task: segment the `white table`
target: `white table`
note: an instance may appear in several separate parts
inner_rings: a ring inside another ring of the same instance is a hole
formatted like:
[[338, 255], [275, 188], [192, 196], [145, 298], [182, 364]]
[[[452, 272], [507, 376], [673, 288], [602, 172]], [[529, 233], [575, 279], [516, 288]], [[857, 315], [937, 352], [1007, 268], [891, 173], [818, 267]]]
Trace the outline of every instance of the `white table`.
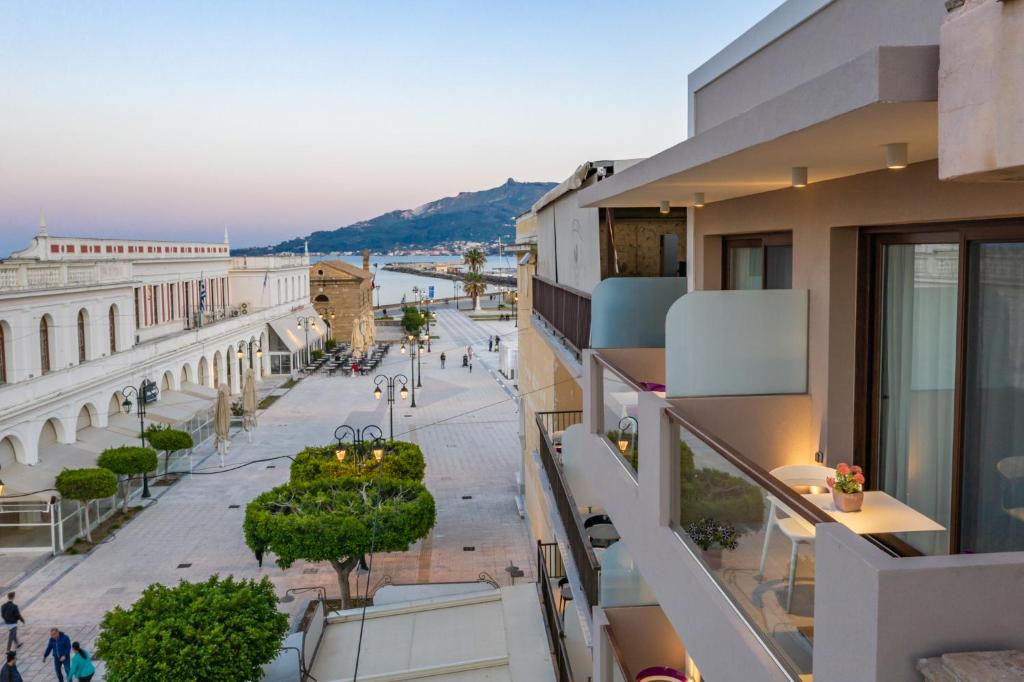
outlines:
[[880, 491], [865, 491], [862, 509], [857, 512], [841, 512], [835, 508], [832, 493], [803, 495], [807, 500], [856, 533], [862, 535], [913, 532], [940, 532], [946, 530], [943, 526], [884, 492]]

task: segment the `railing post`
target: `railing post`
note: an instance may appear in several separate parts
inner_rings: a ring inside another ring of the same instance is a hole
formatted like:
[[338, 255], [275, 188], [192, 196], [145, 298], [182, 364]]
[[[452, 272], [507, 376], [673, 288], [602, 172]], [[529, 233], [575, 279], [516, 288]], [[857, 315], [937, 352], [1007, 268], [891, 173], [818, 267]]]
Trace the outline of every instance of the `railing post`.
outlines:
[[603, 366], [594, 359], [593, 350], [585, 349], [582, 356], [583, 370], [582, 374], [584, 397], [584, 409], [583, 422], [588, 433], [597, 434], [604, 434], [603, 397]]

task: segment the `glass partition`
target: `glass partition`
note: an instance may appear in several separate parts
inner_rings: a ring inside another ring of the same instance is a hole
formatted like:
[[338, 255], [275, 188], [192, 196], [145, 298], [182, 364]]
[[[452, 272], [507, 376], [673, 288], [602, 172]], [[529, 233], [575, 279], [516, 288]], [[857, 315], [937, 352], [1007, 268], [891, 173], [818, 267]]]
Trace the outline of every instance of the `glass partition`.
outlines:
[[51, 547], [51, 515], [49, 503], [42, 501], [21, 501], [14, 500], [0, 504], [0, 549], [14, 549], [37, 548], [48, 551]]
[[632, 384], [604, 364], [602, 371], [602, 397], [603, 411], [602, 432], [608, 439], [635, 478], [639, 466], [638, 433], [639, 429], [638, 408], [639, 391]]
[[[762, 639], [766, 647], [791, 675], [810, 675], [812, 668], [815, 575], [814, 554], [815, 524], [826, 519], [786, 484], [673, 415], [673, 423], [679, 428], [679, 511], [674, 525], [689, 549]], [[822, 467], [822, 486], [826, 470]]]

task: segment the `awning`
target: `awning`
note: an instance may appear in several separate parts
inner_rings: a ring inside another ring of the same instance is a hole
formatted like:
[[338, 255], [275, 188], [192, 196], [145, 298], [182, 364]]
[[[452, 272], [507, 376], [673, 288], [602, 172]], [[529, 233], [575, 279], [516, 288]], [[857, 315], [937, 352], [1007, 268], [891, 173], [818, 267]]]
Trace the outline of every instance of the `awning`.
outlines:
[[310, 306], [305, 306], [300, 310], [291, 315], [271, 321], [269, 325], [281, 340], [293, 353], [300, 352], [306, 347], [307, 331], [298, 325], [295, 320], [312, 316], [317, 320], [315, 327], [311, 325], [308, 330], [308, 338], [310, 346], [324, 336], [326, 324], [320, 320], [318, 313]]

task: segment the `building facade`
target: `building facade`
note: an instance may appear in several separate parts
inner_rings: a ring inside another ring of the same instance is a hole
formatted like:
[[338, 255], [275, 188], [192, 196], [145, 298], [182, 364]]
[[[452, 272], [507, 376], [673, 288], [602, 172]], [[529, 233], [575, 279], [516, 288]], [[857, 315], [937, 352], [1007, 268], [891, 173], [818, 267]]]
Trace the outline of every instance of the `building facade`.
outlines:
[[[305, 339], [296, 334], [296, 317], [316, 315], [306, 300], [308, 260], [302, 256], [231, 258], [229, 244], [58, 237], [49, 235], [44, 223], [30, 247], [0, 262], [0, 476], [5, 504], [0, 512], [0, 546], [11, 549], [58, 551], [79, 533], [78, 518], [66, 525], [52, 490], [54, 478], [63, 468], [94, 466], [97, 454], [111, 446], [139, 443], [139, 418], [123, 413], [124, 388], [142, 389], [149, 396], [146, 424], [174, 425], [192, 431], [197, 442], [210, 435], [210, 411], [217, 387], [224, 383], [239, 395], [246, 370], [254, 369], [256, 382], [275, 372], [274, 348], [289, 361], [303, 351]], [[322, 333], [314, 333], [309, 345], [322, 344]], [[73, 513], [76, 503], [64, 503], [64, 512]]]
[[[340, 260], [325, 260], [314, 263], [309, 268], [309, 297], [316, 311], [329, 327], [331, 337], [339, 342], [352, 343], [354, 338], [364, 347], [370, 339], [375, 338], [373, 304], [374, 276], [370, 271], [368, 252], [364, 252], [362, 269]], [[358, 333], [358, 339], [354, 335], [354, 331]]]
[[[551, 498], [566, 536], [557, 539], [574, 606], [592, 592], [583, 616], [590, 668], [564, 679], [632, 679], [647, 666], [663, 665], [714, 680], [847, 680], [918, 680], [917, 661], [952, 652], [1021, 649], [1021, 610], [1005, 608], [1007, 596], [1024, 577], [1024, 501], [1017, 434], [1019, 345], [1024, 344], [1024, 199], [1020, 129], [1024, 83], [1020, 55], [1024, 6], [993, 0], [820, 0], [785, 3], [689, 76], [689, 139], [576, 191], [579, 210], [685, 209], [687, 286], [674, 292], [659, 278], [599, 278], [583, 307], [579, 283], [546, 282], [540, 267], [567, 255], [546, 254], [538, 237], [538, 275], [533, 277], [533, 325], [556, 353], [571, 341], [580, 351], [583, 394], [579, 425], [537, 422], [537, 457], [546, 465], [536, 485]], [[866, 490], [862, 512], [840, 513], [824, 482], [841, 462], [862, 468]], [[619, 541], [605, 548], [609, 530], [594, 535], [593, 525], [611, 525]], [[555, 226], [558, 250], [572, 238]], [[550, 288], [550, 305], [539, 300], [537, 286]]]

